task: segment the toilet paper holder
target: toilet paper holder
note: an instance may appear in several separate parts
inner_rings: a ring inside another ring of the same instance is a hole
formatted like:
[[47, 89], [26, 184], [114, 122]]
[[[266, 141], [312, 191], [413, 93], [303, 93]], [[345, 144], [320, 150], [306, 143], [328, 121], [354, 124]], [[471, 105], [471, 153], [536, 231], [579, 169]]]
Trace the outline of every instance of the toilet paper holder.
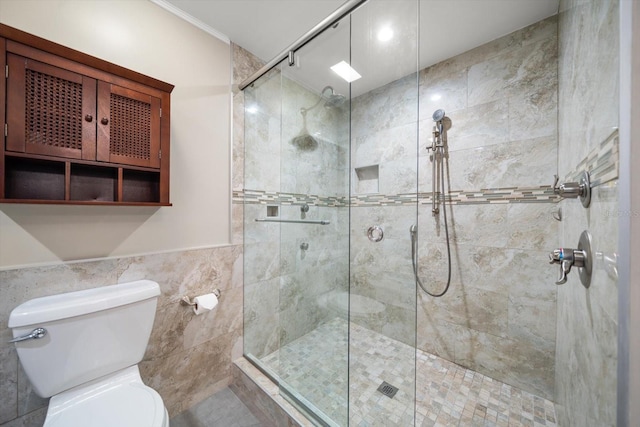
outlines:
[[[195, 306], [196, 302], [191, 298], [187, 296], [183, 296], [180, 301], [180, 304], [186, 306]], [[211, 292], [219, 299], [221, 295], [221, 291], [219, 289], [215, 289]]]

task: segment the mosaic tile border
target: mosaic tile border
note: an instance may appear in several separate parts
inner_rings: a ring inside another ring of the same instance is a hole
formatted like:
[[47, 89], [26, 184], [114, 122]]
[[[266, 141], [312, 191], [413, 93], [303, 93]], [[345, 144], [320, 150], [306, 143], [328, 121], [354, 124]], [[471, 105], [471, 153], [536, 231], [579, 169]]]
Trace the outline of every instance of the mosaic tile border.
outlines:
[[[444, 196], [445, 203], [455, 205], [495, 204], [516, 203], [546, 203], [559, 201], [559, 197], [553, 193], [551, 186], [542, 186], [538, 187], [518, 187], [487, 189], [482, 189], [478, 191], [452, 191]], [[417, 202], [421, 205], [427, 205], [432, 203], [432, 196], [430, 192], [428, 193], [412, 193], [393, 195], [381, 195], [377, 194], [361, 195], [351, 196], [351, 203], [352, 207], [373, 206], [413, 205]]]
[[295, 193], [286, 193], [255, 190], [233, 190], [233, 203], [248, 204], [263, 204], [298, 205], [307, 204], [313, 206], [335, 207], [346, 206], [346, 197], [328, 197]]
[[[457, 205], [493, 204], [516, 203], [547, 203], [559, 201], [559, 197], [553, 193], [551, 186], [542, 186], [538, 187], [518, 187], [487, 189], [482, 189], [478, 191], [451, 191], [445, 197], [445, 203]], [[315, 195], [311, 195], [262, 191], [258, 190], [234, 190], [233, 195], [233, 203], [258, 204], [300, 205], [307, 204], [312, 206], [333, 207], [348, 207], [347, 197], [326, 197]], [[431, 193], [405, 193], [395, 195], [373, 194], [354, 195], [350, 199], [350, 206], [355, 207], [413, 205], [417, 203], [424, 205], [431, 204], [432, 200]]]
[[585, 171], [589, 171], [592, 188], [603, 184], [618, 178], [619, 174], [619, 132], [617, 127], [606, 139], [595, 148], [578, 164], [574, 170], [567, 174], [564, 181], [579, 181], [581, 174]]

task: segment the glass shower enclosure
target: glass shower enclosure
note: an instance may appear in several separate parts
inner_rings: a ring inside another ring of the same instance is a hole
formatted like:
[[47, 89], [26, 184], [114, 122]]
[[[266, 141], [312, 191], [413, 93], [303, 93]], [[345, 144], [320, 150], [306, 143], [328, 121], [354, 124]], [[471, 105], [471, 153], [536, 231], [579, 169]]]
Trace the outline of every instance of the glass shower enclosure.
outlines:
[[[539, 420], [558, 425], [615, 425], [616, 388], [617, 278], [610, 264], [615, 259], [617, 227], [608, 213], [617, 207], [617, 95], [617, 21], [617, 0], [547, 1], [552, 7], [541, 14], [527, 16], [526, 7], [543, 2], [350, 0], [353, 9], [335, 16], [325, 29], [242, 89], [245, 103], [244, 156], [244, 356], [277, 384], [281, 393], [319, 426], [500, 425], [499, 421], [528, 426]], [[582, 230], [593, 233], [595, 283], [586, 289], [573, 272], [564, 285], [556, 285], [557, 267], [547, 264], [552, 248], [575, 245]], [[586, 168], [592, 173], [592, 205], [586, 210], [574, 200], [559, 198], [551, 185], [554, 175], [570, 182]], [[508, 28], [492, 33], [506, 7], [525, 12]], [[463, 46], [448, 32], [464, 32], [474, 28], [474, 40]]]

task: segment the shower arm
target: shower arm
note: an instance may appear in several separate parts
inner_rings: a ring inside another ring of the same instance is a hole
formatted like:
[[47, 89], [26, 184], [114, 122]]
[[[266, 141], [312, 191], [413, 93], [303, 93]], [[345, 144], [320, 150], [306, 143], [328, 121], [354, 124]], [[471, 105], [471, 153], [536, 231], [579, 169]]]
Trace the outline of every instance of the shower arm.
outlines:
[[309, 107], [303, 107], [299, 110], [302, 115], [306, 115], [307, 112], [315, 108], [324, 100], [325, 100], [324, 93], [327, 89], [330, 89], [332, 93], [334, 92], [332, 87], [330, 86], [325, 86], [320, 93], [320, 96], [318, 100], [313, 106]]

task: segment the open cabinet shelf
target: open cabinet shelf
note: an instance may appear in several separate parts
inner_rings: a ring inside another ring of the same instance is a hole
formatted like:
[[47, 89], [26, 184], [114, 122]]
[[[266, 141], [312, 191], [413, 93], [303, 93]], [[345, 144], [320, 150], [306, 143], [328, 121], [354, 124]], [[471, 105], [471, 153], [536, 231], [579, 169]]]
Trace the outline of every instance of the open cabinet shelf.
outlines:
[[143, 168], [131, 168], [115, 165], [92, 164], [88, 162], [77, 163], [61, 159], [57, 160], [48, 159], [43, 156], [5, 155], [5, 174], [4, 197], [0, 199], [1, 203], [71, 204], [94, 205], [142, 205], [171, 206], [162, 202], [160, 196], [160, 172]]

